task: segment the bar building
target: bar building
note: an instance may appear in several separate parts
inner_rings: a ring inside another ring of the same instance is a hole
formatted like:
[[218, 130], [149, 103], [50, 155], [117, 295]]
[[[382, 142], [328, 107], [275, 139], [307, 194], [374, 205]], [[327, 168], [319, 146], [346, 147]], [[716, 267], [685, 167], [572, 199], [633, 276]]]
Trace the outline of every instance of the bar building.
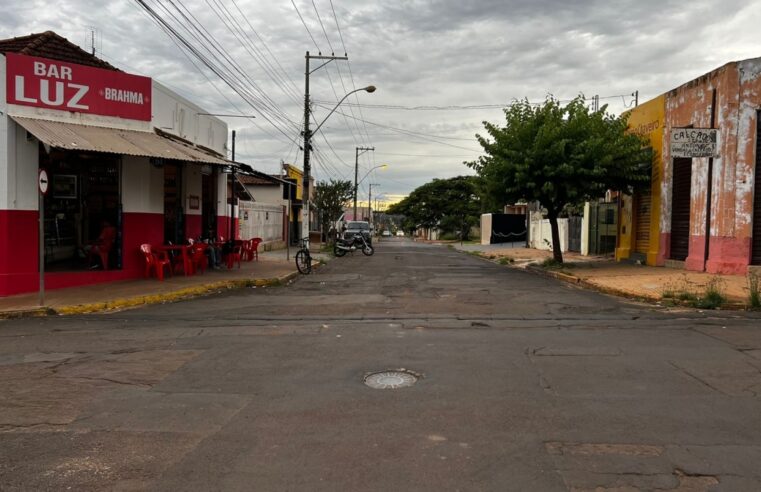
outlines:
[[[45, 285], [51, 289], [142, 277], [144, 264], [139, 249], [140, 244], [182, 243], [188, 238], [228, 236], [237, 229], [237, 210], [230, 173], [236, 164], [227, 159], [227, 126], [223, 121], [150, 78], [125, 73], [50, 31], [0, 41], [0, 297], [38, 289], [39, 270], [38, 173], [43, 168], [49, 176], [49, 189], [43, 200]], [[90, 254], [90, 245], [105, 234], [113, 242], [103, 259]]]

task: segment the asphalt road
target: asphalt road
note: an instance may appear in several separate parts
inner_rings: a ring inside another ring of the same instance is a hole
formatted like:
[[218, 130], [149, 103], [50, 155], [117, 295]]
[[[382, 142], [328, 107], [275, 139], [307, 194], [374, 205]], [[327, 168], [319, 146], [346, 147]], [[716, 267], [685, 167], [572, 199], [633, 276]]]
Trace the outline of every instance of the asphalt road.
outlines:
[[[394, 238], [379, 243], [373, 258], [357, 254], [338, 259], [286, 287], [250, 289], [190, 301], [102, 315], [5, 321], [0, 324], [0, 490], [268, 490], [317, 491], [487, 490], [506, 491], [761, 490], [761, 319], [753, 314], [662, 310], [586, 291], [447, 249]], [[412, 387], [374, 390], [363, 383], [366, 374], [398, 368], [420, 377]]]

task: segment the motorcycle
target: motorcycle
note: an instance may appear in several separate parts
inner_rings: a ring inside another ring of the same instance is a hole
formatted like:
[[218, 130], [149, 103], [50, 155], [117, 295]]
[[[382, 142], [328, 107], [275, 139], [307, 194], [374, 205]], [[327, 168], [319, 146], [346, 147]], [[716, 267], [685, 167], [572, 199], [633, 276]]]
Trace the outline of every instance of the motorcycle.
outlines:
[[374, 255], [374, 248], [366, 240], [363, 234], [359, 233], [354, 235], [350, 238], [338, 238], [335, 243], [334, 248], [334, 252], [335, 256], [340, 257], [344, 256], [348, 252], [352, 252], [360, 248], [364, 255], [369, 256]]

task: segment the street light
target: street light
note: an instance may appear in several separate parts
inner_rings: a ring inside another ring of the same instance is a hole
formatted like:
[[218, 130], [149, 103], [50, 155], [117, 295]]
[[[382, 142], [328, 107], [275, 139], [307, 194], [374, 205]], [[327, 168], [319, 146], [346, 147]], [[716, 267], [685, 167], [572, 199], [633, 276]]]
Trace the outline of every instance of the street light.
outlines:
[[[306, 236], [308, 246], [309, 226], [309, 193], [310, 167], [311, 138], [344, 101], [352, 94], [362, 91], [372, 93], [376, 91], [376, 87], [372, 85], [351, 91], [344, 96], [318, 125], [314, 130], [310, 130], [309, 125], [309, 117], [310, 115], [309, 102], [309, 63], [310, 56], [307, 51], [306, 89], [305, 94], [304, 146], [303, 185], [302, 239]], [[355, 197], [356, 195], [356, 185], [355, 187]]]
[[355, 172], [354, 195], [354, 203], [353, 212], [354, 220], [357, 220], [356, 215], [357, 217], [357, 202], [358, 186], [373, 170], [378, 169], [387, 168], [389, 164], [382, 164], [372, 168], [364, 175], [362, 179], [358, 180], [357, 179], [356, 166], [355, 168]]
[[372, 204], [372, 190], [373, 186], [377, 187], [382, 186], [378, 183], [370, 183], [369, 186], [368, 207], [369, 224], [370, 224], [372, 230], [373, 221]]
[[372, 85], [366, 87], [354, 90], [346, 94], [335, 106], [328, 114], [318, 126], [313, 130], [309, 133], [313, 134], [317, 133], [321, 127], [329, 117], [333, 114], [343, 101], [347, 99], [351, 94], [358, 92], [365, 91], [369, 93], [372, 93], [376, 91], [376, 87]]

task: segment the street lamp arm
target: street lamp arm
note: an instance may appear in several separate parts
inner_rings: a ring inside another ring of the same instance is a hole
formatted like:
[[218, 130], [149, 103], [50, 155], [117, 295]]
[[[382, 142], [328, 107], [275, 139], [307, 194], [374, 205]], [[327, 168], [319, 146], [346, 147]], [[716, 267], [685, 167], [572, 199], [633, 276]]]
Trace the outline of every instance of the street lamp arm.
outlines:
[[358, 181], [356, 186], [358, 186], [365, 179], [366, 179], [371, 172], [376, 169], [385, 168], [389, 166], [387, 164], [383, 164], [374, 167], [367, 171], [365, 175]]
[[352, 94], [362, 91], [366, 91], [370, 93], [374, 92], [376, 89], [373, 85], [367, 87], [356, 89], [346, 94], [335, 106], [323, 120], [315, 129], [310, 132], [312, 134], [316, 134], [324, 123], [325, 123], [330, 116], [334, 113], [344, 100], [345, 100]]

